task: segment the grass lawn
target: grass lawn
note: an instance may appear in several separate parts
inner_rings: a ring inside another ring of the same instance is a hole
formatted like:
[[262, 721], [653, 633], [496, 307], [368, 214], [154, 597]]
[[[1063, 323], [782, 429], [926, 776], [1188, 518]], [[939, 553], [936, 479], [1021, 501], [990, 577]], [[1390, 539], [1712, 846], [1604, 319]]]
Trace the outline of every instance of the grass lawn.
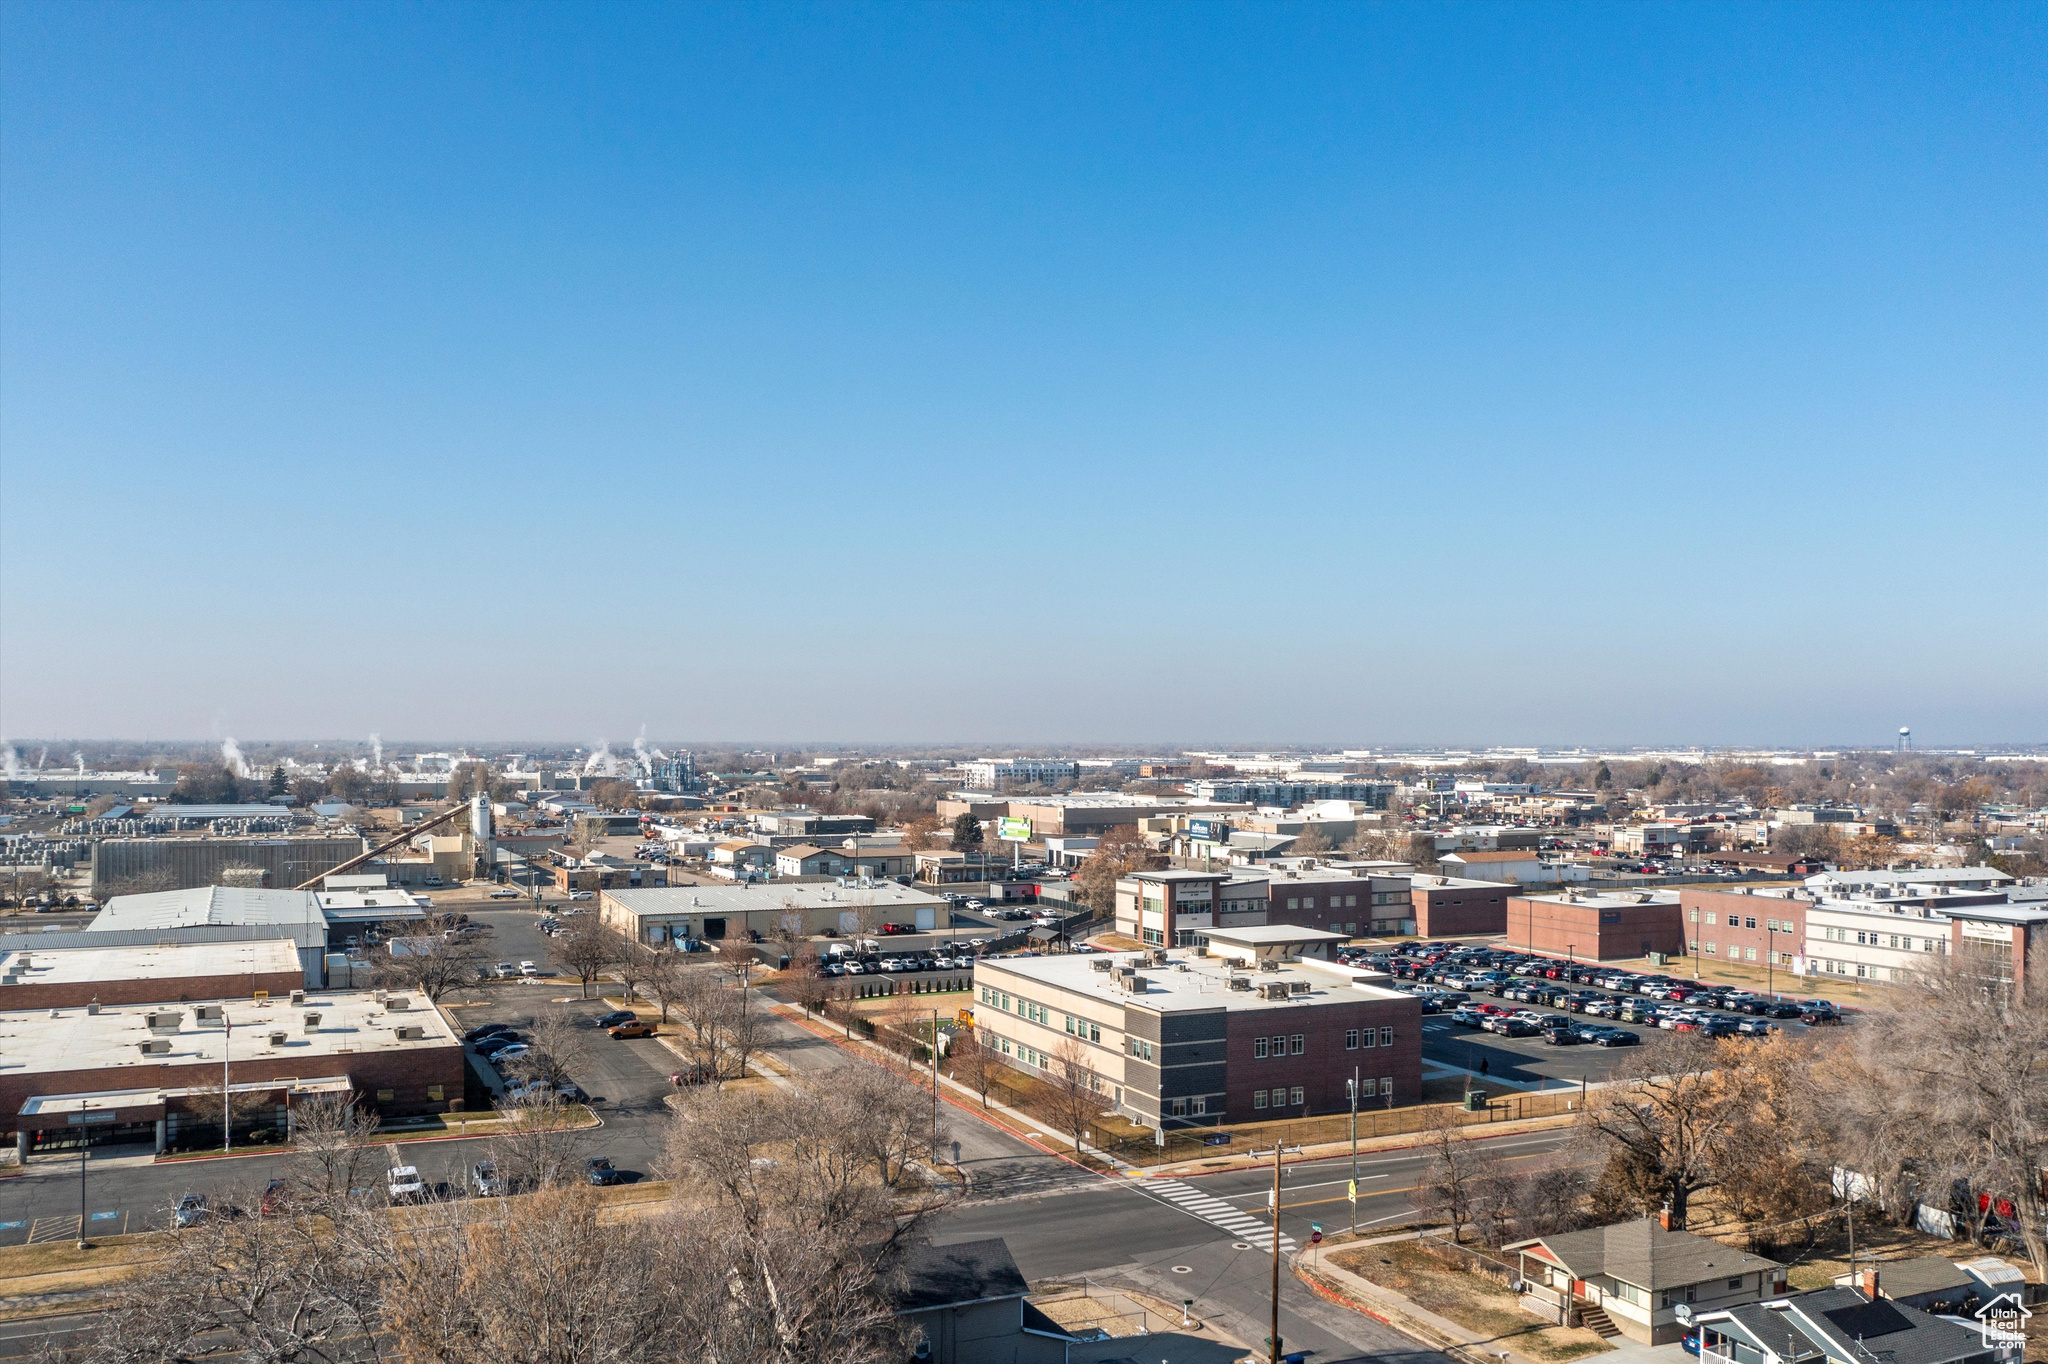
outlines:
[[1545, 1325], [1520, 1309], [1515, 1294], [1488, 1279], [1442, 1264], [1414, 1242], [1394, 1242], [1332, 1253], [1332, 1262], [1361, 1277], [1398, 1293], [1423, 1308], [1529, 1358], [1560, 1364], [1606, 1352], [1610, 1348], [1594, 1331]]

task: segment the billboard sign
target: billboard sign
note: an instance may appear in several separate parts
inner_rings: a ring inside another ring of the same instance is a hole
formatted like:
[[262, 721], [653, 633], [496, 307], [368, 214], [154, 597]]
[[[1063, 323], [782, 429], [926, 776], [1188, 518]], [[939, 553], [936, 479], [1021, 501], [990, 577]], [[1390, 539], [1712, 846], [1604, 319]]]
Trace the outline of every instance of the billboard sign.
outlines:
[[1027, 842], [1032, 838], [1031, 822], [1027, 817], [1003, 816], [997, 820], [997, 836], [1000, 841]]
[[1227, 841], [1230, 831], [1230, 826], [1221, 820], [1194, 819], [1189, 821], [1187, 826], [1189, 837], [1197, 840], [1215, 842]]

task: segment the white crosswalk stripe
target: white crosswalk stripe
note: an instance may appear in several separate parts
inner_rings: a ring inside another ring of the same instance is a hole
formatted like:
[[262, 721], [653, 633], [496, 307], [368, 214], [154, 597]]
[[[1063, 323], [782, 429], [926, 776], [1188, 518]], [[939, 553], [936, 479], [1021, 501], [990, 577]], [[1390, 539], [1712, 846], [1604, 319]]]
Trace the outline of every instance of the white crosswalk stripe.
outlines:
[[[1144, 1191], [1260, 1249], [1269, 1250], [1273, 1247], [1273, 1234], [1270, 1219], [1264, 1220], [1206, 1192], [1178, 1181], [1147, 1181], [1142, 1187]], [[1282, 1250], [1297, 1249], [1297, 1241], [1283, 1233], [1278, 1240]]]

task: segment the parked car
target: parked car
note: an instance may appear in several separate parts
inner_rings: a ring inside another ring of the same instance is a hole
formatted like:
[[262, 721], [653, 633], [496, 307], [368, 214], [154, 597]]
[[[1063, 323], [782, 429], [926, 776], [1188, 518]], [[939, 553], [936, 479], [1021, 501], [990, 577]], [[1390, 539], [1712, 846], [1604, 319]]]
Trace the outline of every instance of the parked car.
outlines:
[[510, 1025], [502, 1023], [487, 1023], [471, 1029], [463, 1034], [463, 1041], [473, 1044], [493, 1036], [514, 1031]]
[[206, 1218], [208, 1210], [205, 1196], [195, 1193], [187, 1193], [179, 1198], [174, 1207], [174, 1227], [181, 1229], [197, 1225]]
[[426, 1196], [426, 1186], [416, 1167], [409, 1165], [391, 1167], [387, 1175], [387, 1193], [391, 1202], [396, 1204], [420, 1201]]
[[1619, 1028], [1607, 1029], [1596, 1041], [1597, 1045], [1613, 1047], [1639, 1045], [1641, 1040], [1637, 1033]]
[[654, 1037], [657, 1031], [652, 1023], [635, 1020], [635, 1021], [610, 1027], [607, 1032], [613, 1039], [641, 1038]]
[[485, 1055], [496, 1067], [519, 1059], [532, 1051], [532, 1046], [523, 1042], [515, 1042], [501, 1048], [497, 1048]]
[[475, 1049], [479, 1055], [488, 1060], [494, 1060], [504, 1051], [514, 1046], [522, 1044], [518, 1034], [509, 1031], [492, 1034], [475, 1044]]
[[493, 970], [498, 979], [508, 979], [517, 975], [518, 970], [515, 964], [501, 961], [495, 964]]
[[592, 1157], [585, 1162], [585, 1178], [587, 1183], [594, 1186], [610, 1186], [622, 1182], [623, 1172], [619, 1171], [607, 1157]]
[[1544, 1030], [1543, 1039], [1546, 1043], [1553, 1045], [1575, 1045], [1587, 1040], [1578, 1027], [1574, 1026], [1564, 1028]]
[[571, 902], [582, 902], [594, 899], [594, 893], [589, 891], [572, 891], [568, 897]]
[[619, 1010], [607, 1013], [596, 1020], [595, 1026], [608, 1029], [618, 1025], [637, 1021], [637, 1015], [631, 1010]]
[[488, 898], [495, 900], [514, 899], [523, 898], [518, 890], [507, 887], [503, 887], [489, 891]]
[[1449, 1021], [1459, 1026], [1473, 1028], [1478, 1028], [1482, 1026], [1487, 1016], [1475, 1009], [1459, 1009], [1450, 1015]]
[[493, 1161], [485, 1160], [476, 1163], [470, 1170], [470, 1185], [476, 1196], [483, 1197], [503, 1196], [507, 1192], [505, 1180], [497, 1171]]
[[1500, 1035], [1509, 1038], [1531, 1037], [1542, 1031], [1535, 1024], [1520, 1018], [1508, 1018], [1498, 1022], [1494, 1030]]

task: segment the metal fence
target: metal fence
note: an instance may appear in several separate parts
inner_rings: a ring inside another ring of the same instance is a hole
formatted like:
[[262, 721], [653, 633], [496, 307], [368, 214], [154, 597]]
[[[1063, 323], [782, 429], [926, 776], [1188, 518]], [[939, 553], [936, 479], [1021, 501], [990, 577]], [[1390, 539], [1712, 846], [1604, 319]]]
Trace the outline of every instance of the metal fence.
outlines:
[[[1349, 1112], [1314, 1118], [1168, 1130], [1164, 1146], [1150, 1130], [1135, 1134], [1096, 1125], [1089, 1138], [1094, 1145], [1136, 1165], [1179, 1162], [1208, 1154], [1223, 1156], [1235, 1150], [1270, 1147], [1276, 1140], [1283, 1145], [1315, 1145], [1348, 1141], [1351, 1129]], [[1562, 1090], [1549, 1093], [1508, 1095], [1486, 1101], [1482, 1106], [1469, 1111], [1459, 1105], [1417, 1105], [1388, 1109], [1361, 1110], [1357, 1118], [1358, 1139], [1423, 1131], [1432, 1111], [1449, 1108], [1459, 1125], [1480, 1125], [1574, 1113], [1582, 1104], [1577, 1090]]]

